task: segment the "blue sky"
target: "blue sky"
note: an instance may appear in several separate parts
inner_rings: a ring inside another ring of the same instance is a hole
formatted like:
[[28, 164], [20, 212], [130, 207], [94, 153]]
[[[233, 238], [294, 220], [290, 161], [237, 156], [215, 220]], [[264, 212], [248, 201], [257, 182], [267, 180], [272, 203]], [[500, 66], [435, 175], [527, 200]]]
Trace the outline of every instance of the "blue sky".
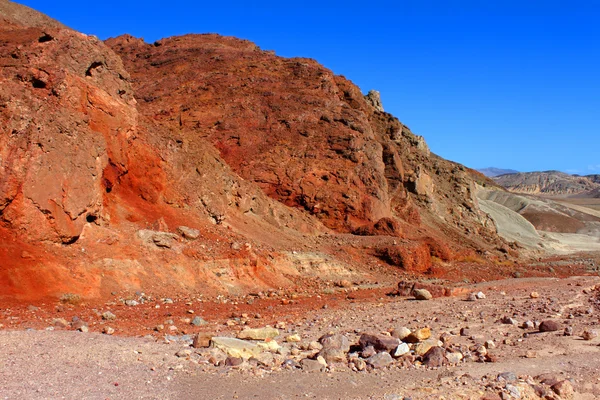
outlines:
[[335, 72], [349, 78], [365, 92], [371, 89], [380, 90], [385, 108], [418, 134], [423, 135], [433, 151], [442, 156], [474, 168], [493, 166], [527, 171], [555, 169], [578, 174], [600, 173], [600, 0], [576, 1], [531, 0], [521, 1], [397, 1], [393, 2], [323, 1], [319, 2], [253, 1], [204, 2], [183, 0], [132, 2], [106, 0], [95, 2], [22, 0], [23, 4], [37, 9], [80, 31], [106, 39], [126, 32], [151, 42], [163, 37], [188, 33], [218, 33], [252, 40], [262, 48], [286, 57], [300, 56], [314, 58]]

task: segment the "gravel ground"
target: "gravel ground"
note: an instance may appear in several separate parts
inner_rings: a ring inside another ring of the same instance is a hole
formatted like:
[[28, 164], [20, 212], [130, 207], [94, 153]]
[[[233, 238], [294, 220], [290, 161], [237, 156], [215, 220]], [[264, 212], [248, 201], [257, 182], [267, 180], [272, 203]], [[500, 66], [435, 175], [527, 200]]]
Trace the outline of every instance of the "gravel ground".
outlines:
[[[569, 379], [576, 392], [572, 397], [553, 397], [558, 398], [589, 399], [600, 398], [600, 338], [581, 339], [582, 331], [599, 328], [598, 287], [600, 279], [592, 277], [575, 277], [567, 279], [516, 279], [473, 285], [470, 289], [485, 293], [485, 298], [474, 302], [459, 298], [438, 298], [427, 301], [416, 301], [403, 297], [386, 297], [367, 302], [348, 302], [342, 306], [312, 311], [286, 324], [280, 336], [298, 332], [304, 342], [315, 340], [328, 331], [343, 333], [355, 344], [361, 332], [381, 333], [401, 325], [413, 329], [428, 326], [436, 337], [445, 332], [454, 333], [453, 344], [464, 347], [489, 340], [496, 342], [494, 362], [462, 362], [457, 365], [430, 368], [416, 364], [357, 372], [342, 364], [331, 365], [326, 372], [305, 372], [298, 369], [262, 368], [244, 363], [237, 367], [215, 366], [200, 359], [178, 357], [174, 354], [183, 349], [196, 350], [176, 342], [167, 343], [155, 337], [122, 337], [62, 330], [0, 331], [0, 397], [7, 399], [282, 399], [304, 398], [325, 399], [454, 399], [480, 399], [485, 395], [497, 395], [507, 391], [499, 385], [497, 375], [503, 372], [513, 372], [519, 379], [514, 385], [532, 388], [539, 374], [552, 374], [559, 379]], [[516, 319], [519, 325], [526, 320], [537, 321], [552, 319], [559, 323], [561, 331], [543, 333], [500, 322], [505, 315]], [[233, 325], [220, 334], [234, 336], [241, 327]], [[563, 336], [562, 331], [567, 325], [573, 328], [574, 336]], [[459, 336], [460, 328], [469, 328], [470, 336]], [[532, 291], [539, 292], [539, 297], [531, 298]], [[529, 398], [522, 388], [522, 398]]]

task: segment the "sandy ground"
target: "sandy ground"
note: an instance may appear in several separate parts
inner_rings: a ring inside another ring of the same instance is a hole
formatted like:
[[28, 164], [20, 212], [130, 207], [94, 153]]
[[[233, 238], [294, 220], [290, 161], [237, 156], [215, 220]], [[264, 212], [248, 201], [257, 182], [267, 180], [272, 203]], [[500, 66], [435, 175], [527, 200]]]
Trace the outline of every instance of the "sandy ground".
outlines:
[[[419, 302], [403, 297], [377, 295], [346, 302], [337, 306], [289, 316], [283, 335], [298, 332], [306, 343], [330, 331], [342, 333], [355, 343], [360, 332], [382, 333], [400, 325], [413, 329], [428, 326], [436, 337], [447, 331], [456, 334], [451, 340], [458, 346], [470, 346], [490, 340], [494, 341], [497, 361], [491, 363], [467, 362], [436, 368], [415, 365], [403, 366], [395, 365], [382, 370], [356, 372], [341, 364], [332, 365], [328, 373], [249, 366], [245, 363], [238, 367], [215, 366], [174, 355], [188, 346], [154, 337], [121, 337], [71, 331], [23, 330], [0, 331], [0, 395], [6, 399], [268, 399], [312, 398], [317, 399], [401, 399], [405, 396], [415, 399], [436, 399], [481, 398], [483, 394], [497, 393], [497, 374], [509, 371], [519, 376], [521, 384], [540, 374], [551, 373], [563, 379], [570, 378], [577, 393], [575, 399], [600, 399], [600, 337], [587, 342], [578, 336], [585, 330], [598, 328], [600, 308], [597, 304], [600, 280], [596, 277], [574, 277], [566, 279], [542, 278], [513, 279], [472, 285], [469, 290], [485, 292], [486, 299], [470, 302], [461, 297], [441, 298]], [[560, 323], [561, 331], [542, 333], [499, 322], [505, 316], [511, 316], [519, 322], [552, 319]], [[222, 328], [221, 334], [234, 336], [239, 327], [228, 327], [224, 318], [211, 322], [211, 329]], [[576, 336], [562, 336], [562, 328], [573, 327]], [[459, 330], [466, 327], [471, 331], [470, 336], [460, 336]], [[539, 298], [530, 298], [531, 291], [538, 291]], [[5, 326], [10, 317], [1, 320]]]

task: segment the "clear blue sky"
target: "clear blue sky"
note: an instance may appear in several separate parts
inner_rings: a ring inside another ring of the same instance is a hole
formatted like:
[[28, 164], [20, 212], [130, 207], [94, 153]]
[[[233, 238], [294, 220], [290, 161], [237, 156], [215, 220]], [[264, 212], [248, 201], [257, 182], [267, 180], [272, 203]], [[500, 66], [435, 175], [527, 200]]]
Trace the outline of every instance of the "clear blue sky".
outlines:
[[583, 174], [600, 172], [600, 0], [576, 1], [531, 0], [429, 1], [424, 0], [385, 2], [345, 1], [213, 1], [209, 2], [180, 0], [135, 2], [110, 0], [94, 1], [55, 1], [21, 0], [23, 4], [37, 9], [80, 31], [106, 38], [128, 32], [149, 42], [172, 35], [213, 32], [252, 40], [262, 48], [286, 57], [299, 56], [314, 58], [335, 72], [352, 80], [365, 92], [374, 88], [381, 92], [385, 109], [426, 139], [433, 151], [442, 156], [474, 168], [493, 166], [525, 171], [554, 169]]

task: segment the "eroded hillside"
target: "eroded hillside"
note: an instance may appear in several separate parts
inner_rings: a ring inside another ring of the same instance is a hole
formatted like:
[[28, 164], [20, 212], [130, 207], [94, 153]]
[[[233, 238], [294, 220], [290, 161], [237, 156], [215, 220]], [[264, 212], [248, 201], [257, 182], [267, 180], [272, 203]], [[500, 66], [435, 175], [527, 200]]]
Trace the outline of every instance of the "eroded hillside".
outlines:
[[437, 273], [468, 255], [485, 254], [490, 262], [510, 252], [505, 242], [497, 236], [493, 222], [480, 210], [474, 195], [474, 180], [466, 169], [430, 153], [424, 140], [382, 109], [348, 80], [307, 59], [283, 59], [249, 42], [215, 35], [188, 35], [149, 44], [129, 36], [109, 40], [106, 45], [96, 38], [73, 31], [33, 11], [2, 0], [0, 10], [4, 22], [0, 28], [0, 245], [2, 296], [25, 299], [73, 293], [99, 298], [117, 290], [223, 292], [236, 293], [263, 287], [294, 286], [308, 279], [329, 281], [345, 278], [358, 282], [393, 278], [398, 272]]

